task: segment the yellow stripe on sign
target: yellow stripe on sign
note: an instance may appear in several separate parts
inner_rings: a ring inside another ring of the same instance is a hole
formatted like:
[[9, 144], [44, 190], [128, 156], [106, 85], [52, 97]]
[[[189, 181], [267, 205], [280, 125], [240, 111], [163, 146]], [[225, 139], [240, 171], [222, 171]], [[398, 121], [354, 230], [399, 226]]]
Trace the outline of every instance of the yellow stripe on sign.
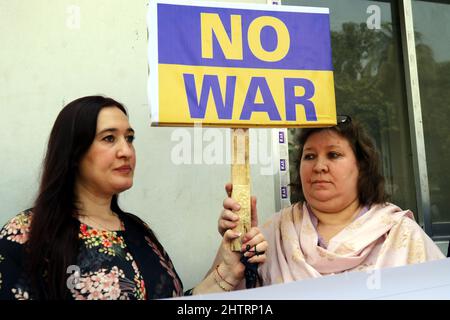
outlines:
[[327, 126], [336, 124], [334, 85], [332, 71], [319, 71], [264, 69], [232, 68], [159, 64], [159, 125], [192, 125], [196, 123], [213, 126], [232, 127], [288, 127], [311, 126]]

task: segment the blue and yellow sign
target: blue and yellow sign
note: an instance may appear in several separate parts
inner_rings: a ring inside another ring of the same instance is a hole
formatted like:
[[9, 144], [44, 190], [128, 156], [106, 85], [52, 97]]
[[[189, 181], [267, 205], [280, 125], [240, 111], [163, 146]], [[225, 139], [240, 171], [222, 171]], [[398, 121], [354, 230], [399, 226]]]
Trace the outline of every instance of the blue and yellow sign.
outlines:
[[335, 98], [331, 54], [329, 15], [328, 9], [321, 8], [232, 4], [200, 2], [179, 2], [158, 0], [151, 2], [148, 16], [150, 77], [149, 85], [152, 125], [190, 126], [197, 122], [209, 126], [234, 127], [281, 127], [324, 126], [336, 124]]

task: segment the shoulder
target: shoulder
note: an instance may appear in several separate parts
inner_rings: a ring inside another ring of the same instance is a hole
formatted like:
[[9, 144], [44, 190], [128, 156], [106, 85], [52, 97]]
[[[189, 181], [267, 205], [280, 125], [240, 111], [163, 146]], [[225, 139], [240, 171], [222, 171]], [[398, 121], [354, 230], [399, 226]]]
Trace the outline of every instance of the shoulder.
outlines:
[[143, 220], [136, 215], [128, 212], [124, 212], [124, 213], [120, 215], [120, 217], [124, 223], [125, 225], [125, 229], [127, 229], [129, 233], [130, 232], [141, 235], [145, 235], [149, 233], [153, 235], [153, 232], [149, 225]]
[[302, 216], [302, 203], [297, 203], [282, 209], [271, 216], [261, 227], [262, 232], [267, 232], [270, 230], [275, 230], [280, 228], [282, 224], [289, 223], [293, 223], [299, 219], [301, 220]]
[[148, 224], [136, 215], [127, 212], [122, 215], [121, 216], [125, 224], [125, 228], [129, 236], [134, 237], [145, 239], [145, 241], [153, 250], [157, 251], [161, 254], [166, 255], [166, 253], [163, 247], [157, 238], [153, 231]]
[[128, 212], [124, 212], [124, 213], [120, 215], [120, 218], [125, 221], [124, 222], [132, 225], [136, 227], [143, 227], [147, 229], [151, 229], [150, 228], [146, 222], [136, 215]]
[[404, 250], [407, 254], [406, 260], [408, 264], [428, 261], [445, 258], [439, 248], [429, 236], [425, 232], [419, 224], [415, 221], [413, 213], [409, 210], [401, 210], [396, 205], [390, 205], [399, 209], [396, 212], [396, 218], [392, 227], [387, 234], [386, 244], [398, 253], [398, 250]]
[[387, 202], [380, 204], [375, 204], [370, 207], [367, 213], [372, 213], [372, 217], [378, 217], [383, 223], [397, 225], [401, 224], [420, 227], [415, 221], [414, 215], [412, 211], [407, 209], [408, 210], [403, 210], [398, 206], [391, 203]]
[[404, 210], [398, 206], [394, 204], [389, 202], [385, 202], [385, 203], [372, 204], [369, 209], [369, 211], [373, 211], [371, 210], [387, 213], [394, 214], [403, 212], [402, 213], [404, 214], [413, 216], [411, 211], [409, 210]]
[[376, 210], [376, 215], [382, 214], [382, 222], [393, 225], [389, 233], [396, 233], [400, 232], [403, 238], [408, 237], [427, 237], [421, 226], [417, 223], [411, 210], [404, 210], [394, 204], [390, 203], [381, 204], [372, 206], [370, 210]]
[[5, 240], [13, 242], [20, 244], [23, 244], [27, 242], [29, 235], [31, 222], [33, 214], [31, 208], [18, 214], [8, 221], [3, 227], [0, 231], [0, 240]]

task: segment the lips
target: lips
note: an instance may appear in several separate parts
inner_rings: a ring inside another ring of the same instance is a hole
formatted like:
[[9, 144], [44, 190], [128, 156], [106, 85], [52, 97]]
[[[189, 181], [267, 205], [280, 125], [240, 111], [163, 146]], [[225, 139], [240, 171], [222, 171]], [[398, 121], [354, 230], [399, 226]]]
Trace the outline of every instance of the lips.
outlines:
[[316, 181], [312, 181], [312, 184], [320, 184], [331, 183], [330, 181], [320, 180], [314, 180]]
[[131, 166], [127, 165], [126, 165], [119, 167], [114, 170], [120, 173], [128, 173], [132, 171], [132, 170]]

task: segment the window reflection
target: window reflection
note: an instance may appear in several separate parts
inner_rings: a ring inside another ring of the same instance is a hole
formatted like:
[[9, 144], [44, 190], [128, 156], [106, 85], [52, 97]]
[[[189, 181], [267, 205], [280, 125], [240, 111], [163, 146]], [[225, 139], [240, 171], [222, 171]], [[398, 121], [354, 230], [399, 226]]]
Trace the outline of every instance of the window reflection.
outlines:
[[450, 26], [450, 5], [425, 1], [413, 1], [413, 13], [417, 60], [421, 99], [422, 114], [424, 131], [430, 194], [432, 223], [450, 222], [450, 217], [450, 174], [448, 168], [450, 161], [450, 132], [449, 128], [450, 118]]
[[[337, 114], [348, 114], [362, 122], [376, 142], [381, 154], [383, 165], [383, 173], [386, 178], [387, 190], [392, 196], [392, 201], [402, 207], [411, 209], [417, 215], [411, 148], [401, 53], [400, 34], [397, 18], [397, 4], [387, 2], [352, 0], [326, 1], [282, 1], [286, 5], [321, 6], [330, 8], [331, 39], [333, 59]], [[377, 5], [380, 9], [380, 16], [381, 20], [379, 29], [369, 29], [366, 22], [371, 14], [366, 11], [370, 5]], [[295, 155], [294, 147], [291, 143], [291, 168]], [[292, 138], [295, 130], [290, 130], [290, 142]]]

